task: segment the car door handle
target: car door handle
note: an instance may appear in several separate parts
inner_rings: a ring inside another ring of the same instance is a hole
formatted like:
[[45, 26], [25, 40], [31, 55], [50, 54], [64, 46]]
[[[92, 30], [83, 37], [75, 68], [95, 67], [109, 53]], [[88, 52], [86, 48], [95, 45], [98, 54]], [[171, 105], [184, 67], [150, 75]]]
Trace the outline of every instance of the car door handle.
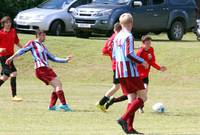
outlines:
[[155, 10], [153, 9], [147, 9], [148, 12], [153, 11]]

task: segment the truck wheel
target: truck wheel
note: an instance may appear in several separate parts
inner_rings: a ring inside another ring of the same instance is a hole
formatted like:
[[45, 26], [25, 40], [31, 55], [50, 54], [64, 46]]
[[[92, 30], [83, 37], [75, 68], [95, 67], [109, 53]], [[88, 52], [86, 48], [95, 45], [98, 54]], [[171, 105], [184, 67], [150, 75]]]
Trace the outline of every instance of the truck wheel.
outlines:
[[75, 30], [75, 36], [79, 38], [89, 38], [91, 36], [91, 32], [86, 32], [78, 30]]
[[183, 23], [179, 21], [175, 21], [171, 26], [171, 27], [168, 32], [167, 34], [169, 39], [174, 41], [178, 41], [182, 40], [184, 33], [184, 27]]
[[62, 23], [60, 21], [56, 21], [52, 23], [54, 24], [51, 25], [51, 29], [50, 30], [51, 34], [52, 34], [56, 36], [58, 36], [62, 35], [63, 29]]

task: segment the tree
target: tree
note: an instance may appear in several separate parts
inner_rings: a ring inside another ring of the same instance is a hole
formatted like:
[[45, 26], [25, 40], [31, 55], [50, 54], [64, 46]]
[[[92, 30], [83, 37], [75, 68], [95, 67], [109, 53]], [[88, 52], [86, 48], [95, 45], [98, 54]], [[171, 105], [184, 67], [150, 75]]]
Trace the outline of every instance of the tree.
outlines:
[[0, 18], [1, 18], [6, 15], [11, 16], [9, 17], [14, 18], [18, 12], [29, 8], [34, 7], [39, 4], [45, 1], [46, 0], [1, 0], [0, 5], [1, 9], [0, 7]]

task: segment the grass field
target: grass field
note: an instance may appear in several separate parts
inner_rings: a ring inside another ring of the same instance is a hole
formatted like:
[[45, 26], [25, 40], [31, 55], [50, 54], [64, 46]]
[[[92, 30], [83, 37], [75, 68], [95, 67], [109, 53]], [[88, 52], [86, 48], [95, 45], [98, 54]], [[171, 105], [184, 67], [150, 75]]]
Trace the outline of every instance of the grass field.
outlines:
[[[65, 93], [69, 103], [75, 112], [50, 112], [47, 110], [51, 88], [46, 86], [34, 76], [33, 62], [30, 53], [28, 53], [22, 57], [18, 58], [15, 62], [18, 70], [18, 94], [24, 98], [24, 102], [15, 103], [10, 100], [10, 87], [7, 81], [0, 89], [0, 135], [125, 135], [115, 120], [124, 112], [125, 108], [126, 102], [114, 105], [107, 113], [103, 113], [95, 108], [95, 104], [111, 86], [112, 78], [111, 66], [109, 58], [102, 56], [101, 51], [105, 38], [100, 38], [80, 39], [72, 37], [54, 37], [48, 36], [46, 43], [50, 51], [56, 55], [62, 57], [71, 54], [74, 56], [73, 63], [65, 64], [50, 63], [55, 70], [62, 81]], [[157, 58], [157, 62], [168, 67], [168, 71], [163, 74], [153, 69], [150, 76], [149, 99], [146, 105], [144, 114], [137, 114], [135, 125], [136, 129], [143, 132], [148, 135], [200, 135], [200, 65], [200, 43], [196, 41], [195, 35], [191, 34], [186, 34], [182, 42], [175, 42], [169, 41], [165, 35], [153, 36], [154, 41], [153, 44]], [[163, 102], [167, 108], [166, 113], [162, 114], [156, 114], [152, 112], [151, 107], [155, 102]], [[21, 42], [24, 44], [29, 40], [34, 38], [34, 35], [26, 35], [20, 34]], [[140, 41], [136, 41], [136, 48], [140, 43]], [[122, 95], [120, 91], [115, 95]]]

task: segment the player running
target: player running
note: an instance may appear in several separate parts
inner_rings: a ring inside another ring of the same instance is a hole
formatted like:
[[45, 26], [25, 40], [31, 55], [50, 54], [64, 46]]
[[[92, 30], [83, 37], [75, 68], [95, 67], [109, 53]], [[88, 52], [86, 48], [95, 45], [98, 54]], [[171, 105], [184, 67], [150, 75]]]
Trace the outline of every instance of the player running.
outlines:
[[118, 78], [124, 95], [127, 95], [128, 99], [128, 103], [126, 112], [117, 120], [118, 124], [122, 127], [123, 131], [128, 134], [141, 134], [133, 128], [133, 123], [135, 115], [135, 113], [139, 108], [143, 106], [143, 105], [146, 100], [146, 94], [144, 86], [144, 84], [140, 78], [139, 79], [139, 74], [136, 67], [136, 63], [141, 64], [146, 68], [148, 68], [148, 63], [143, 59], [135, 55], [134, 50], [134, 41], [133, 37], [131, 33], [133, 26], [133, 20], [132, 15], [128, 13], [125, 13], [120, 16], [120, 23], [122, 27], [122, 29], [116, 36], [114, 40], [113, 57], [116, 61], [116, 78]]
[[11, 62], [9, 66], [5, 64], [6, 60], [11, 56], [14, 54], [14, 46], [16, 45], [20, 48], [22, 48], [22, 46], [19, 41], [19, 39], [17, 35], [16, 31], [13, 27], [12, 29], [12, 22], [10, 17], [8, 16], [6, 16], [1, 19], [1, 24], [3, 28], [0, 31], [0, 60], [2, 68], [0, 80], [0, 86], [7, 80], [8, 80], [10, 76], [10, 83], [12, 94], [12, 101], [22, 101], [22, 99], [21, 97], [17, 97], [17, 92], [16, 81], [17, 71], [15, 66], [13, 62]]
[[[56, 57], [50, 53], [44, 45], [43, 42], [45, 41], [46, 37], [46, 35], [44, 31], [39, 30], [37, 31], [36, 32], [36, 40], [32, 40], [27, 43], [23, 48], [17, 51], [14, 55], [7, 59], [6, 64], [10, 65], [13, 60], [18, 57], [29, 51], [30, 51], [33, 57], [35, 64], [35, 71], [36, 77], [42, 81], [47, 85], [51, 85], [54, 88], [52, 93], [51, 95], [50, 104], [48, 108], [50, 110], [56, 110], [60, 109], [66, 111], [72, 111], [71, 109], [66, 102], [63, 89], [62, 87], [62, 83], [58, 79], [56, 74], [49, 66], [48, 60], [50, 60], [54, 62], [63, 63], [68, 63], [72, 58], [73, 57], [69, 56], [65, 59], [60, 58]], [[57, 108], [56, 106], [57, 99], [58, 99], [59, 99], [61, 103]]]
[[[143, 65], [139, 64], [138, 63], [137, 67], [139, 74], [140, 78], [143, 80], [145, 87], [146, 91], [146, 95], [147, 95], [149, 82], [149, 75], [151, 67], [151, 66], [156, 69], [163, 72], [167, 70], [168, 69], [164, 66], [161, 66], [156, 63], [156, 57], [155, 59], [154, 49], [151, 45], [152, 38], [149, 36], [146, 35], [142, 37], [142, 44], [141, 48], [137, 51], [137, 56], [141, 57], [142, 58], [149, 64], [149, 68], [145, 69]], [[126, 100], [126, 96], [122, 95], [124, 96], [117, 97], [119, 98], [114, 98], [114, 97], [110, 99], [110, 100], [106, 105], [106, 109], [107, 109], [114, 103], [120, 102]], [[142, 106], [139, 110], [140, 113], [144, 113], [143, 108]]]
[[104, 97], [102, 97], [102, 99], [96, 103], [96, 107], [103, 111], [104, 112], [106, 112], [105, 106], [104, 106], [109, 100], [112, 95], [118, 91], [120, 87], [119, 80], [115, 78], [116, 67], [115, 63], [116, 64], [115, 60], [112, 60], [112, 56], [113, 44], [114, 39], [118, 32], [119, 33], [121, 30], [121, 25], [118, 23], [117, 22], [114, 26], [114, 32], [112, 36], [107, 40], [103, 49], [102, 50], [102, 54], [106, 56], [109, 56], [112, 62], [113, 78], [113, 84], [112, 88], [105, 93]]

